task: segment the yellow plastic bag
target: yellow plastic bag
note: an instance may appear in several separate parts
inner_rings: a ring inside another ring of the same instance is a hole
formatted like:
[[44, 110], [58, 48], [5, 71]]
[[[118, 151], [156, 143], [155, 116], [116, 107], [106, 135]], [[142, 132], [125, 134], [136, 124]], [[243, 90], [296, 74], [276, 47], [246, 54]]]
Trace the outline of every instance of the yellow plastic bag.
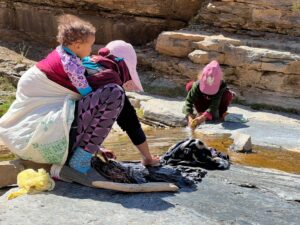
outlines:
[[55, 182], [54, 181], [44, 169], [38, 169], [38, 171], [36, 171], [32, 169], [28, 169], [19, 173], [17, 177], [17, 185], [19, 186], [19, 190], [13, 192], [8, 195], [8, 199], [10, 200], [22, 195], [31, 193], [35, 193], [43, 191], [49, 191], [53, 190], [55, 186]]

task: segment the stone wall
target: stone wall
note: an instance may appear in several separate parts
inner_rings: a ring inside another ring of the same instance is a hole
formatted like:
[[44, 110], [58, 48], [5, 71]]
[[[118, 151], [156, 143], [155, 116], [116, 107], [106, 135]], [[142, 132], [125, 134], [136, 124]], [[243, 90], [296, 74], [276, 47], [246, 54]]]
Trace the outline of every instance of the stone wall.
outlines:
[[300, 112], [300, 49], [299, 45], [300, 37], [300, 0], [209, 0], [202, 2], [202, 6], [197, 15], [190, 22], [188, 27], [178, 31], [168, 32], [162, 32], [158, 37], [155, 45], [155, 49], [159, 56], [153, 56], [148, 61], [146, 57], [142, 57], [142, 63], [172, 76], [180, 77], [184, 80], [195, 79], [205, 64], [213, 60], [218, 60], [222, 66], [224, 73], [224, 78], [236, 91], [239, 98], [249, 103], [264, 104], [289, 109], [294, 109]]
[[196, 79], [203, 66], [213, 60], [218, 60], [222, 66], [224, 74], [224, 78], [236, 91], [239, 98], [251, 104], [256, 103], [277, 106], [288, 109], [295, 109], [300, 113], [300, 54], [296, 47], [293, 52], [281, 49], [285, 44], [292, 46], [295, 42], [285, 41], [284, 45], [281, 40], [275, 39], [264, 41], [247, 36], [219, 35], [201, 31], [179, 30], [181, 31], [165, 32], [161, 33], [156, 42], [156, 53], [148, 54], [144, 56], [139, 55], [141, 64], [151, 67], [171, 76], [171, 80], [175, 77], [181, 77], [182, 80]]
[[221, 27], [229, 31], [238, 32], [244, 29], [254, 31], [264, 31], [291, 35], [300, 36], [300, 10], [298, 9], [300, 5], [300, 1], [296, 0], [217, 0], [219, 1], [213, 0], [199, 11], [198, 17], [194, 20], [195, 25], [204, 23], [211, 24], [218, 27]]
[[74, 14], [86, 19], [93, 23], [97, 27], [96, 43], [103, 44], [115, 39], [122, 39], [130, 42], [136, 45], [141, 45], [153, 40], [162, 30], [174, 30], [185, 26], [191, 17], [192, 18], [200, 7], [200, 1], [196, 0], [142, 0], [138, 1], [134, 0], [115, 0], [111, 1], [101, 0], [85, 0], [81, 1], [75, 0], [56, 0], [52, 1], [38, 0], [21, 0], [17, 1], [5, 0], [0, 0], [0, 34], [4, 35], [8, 35], [7, 30], [22, 32], [25, 38], [42, 41], [54, 44], [57, 31], [56, 17], [64, 13]]

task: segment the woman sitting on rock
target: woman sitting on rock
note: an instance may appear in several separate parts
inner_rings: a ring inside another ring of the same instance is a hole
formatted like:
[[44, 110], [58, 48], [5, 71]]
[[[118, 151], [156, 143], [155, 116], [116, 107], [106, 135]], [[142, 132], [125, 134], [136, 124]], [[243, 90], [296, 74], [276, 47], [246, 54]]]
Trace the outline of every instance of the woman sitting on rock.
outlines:
[[[188, 124], [190, 128], [195, 128], [202, 123], [207, 120], [216, 120], [224, 118], [225, 115], [234, 95], [227, 87], [226, 82], [222, 78], [223, 74], [220, 66], [218, 62], [214, 60], [204, 67], [202, 72], [199, 77], [199, 80], [195, 82], [191, 81], [186, 84], [186, 89], [188, 94], [185, 100], [185, 105], [183, 111], [186, 115], [188, 120]], [[194, 106], [198, 114], [196, 116], [193, 114], [193, 110]]]
[[[111, 151], [99, 147], [108, 134], [113, 124], [122, 112], [125, 96], [123, 88], [112, 82], [107, 84], [93, 91], [85, 76], [85, 70], [80, 59], [90, 55], [92, 46], [95, 40], [95, 28], [89, 23], [71, 15], [64, 15], [59, 18], [58, 34], [57, 38], [60, 45], [45, 58], [27, 71], [19, 81], [15, 100], [8, 111], [0, 120], [0, 138], [7, 147], [15, 154], [21, 158], [39, 163], [55, 164], [62, 165], [66, 163], [69, 153], [69, 145], [72, 152], [68, 162], [70, 166], [83, 173], [87, 172], [90, 167], [90, 160], [93, 153], [101, 152], [105, 158], [115, 158], [115, 154]], [[149, 152], [146, 139], [140, 139], [141, 143], [136, 143], [143, 156], [143, 165], [155, 165], [159, 160], [153, 157]], [[70, 133], [72, 123], [77, 125], [74, 139]]]

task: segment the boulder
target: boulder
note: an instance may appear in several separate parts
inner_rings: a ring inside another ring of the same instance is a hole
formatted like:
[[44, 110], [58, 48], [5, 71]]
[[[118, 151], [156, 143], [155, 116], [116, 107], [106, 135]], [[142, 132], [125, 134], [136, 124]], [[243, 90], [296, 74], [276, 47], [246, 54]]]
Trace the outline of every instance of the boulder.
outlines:
[[190, 60], [194, 63], [202, 64], [206, 64], [212, 61], [212, 60], [216, 60], [221, 64], [225, 63], [224, 62], [224, 54], [217, 52], [210, 51], [208, 52], [201, 50], [196, 50], [192, 52], [188, 55], [188, 56]]
[[230, 150], [237, 152], [245, 153], [249, 153], [252, 152], [252, 146], [251, 137], [250, 135], [237, 132], [230, 137], [233, 138], [233, 143], [230, 147]]
[[186, 125], [187, 123], [185, 117], [185, 116], [182, 112], [182, 107], [183, 109], [184, 102], [178, 100], [178, 101], [175, 100], [169, 101], [166, 99], [151, 99], [145, 102], [141, 102], [141, 107], [143, 110], [144, 114], [144, 118], [147, 119], [155, 121], [166, 125], [172, 127], [182, 127]]
[[185, 57], [194, 49], [193, 44], [194, 42], [198, 42], [204, 40], [205, 36], [199, 34], [187, 33], [183, 32], [185, 31], [181, 31], [179, 32], [164, 32], [159, 35], [156, 44], [155, 48], [157, 52], [171, 56], [181, 57]]

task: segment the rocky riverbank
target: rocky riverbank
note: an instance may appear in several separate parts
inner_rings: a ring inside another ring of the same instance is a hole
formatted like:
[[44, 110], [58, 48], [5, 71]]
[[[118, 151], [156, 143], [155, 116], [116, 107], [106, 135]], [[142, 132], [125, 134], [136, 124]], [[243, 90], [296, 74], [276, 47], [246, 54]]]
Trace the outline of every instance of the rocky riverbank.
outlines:
[[[273, 170], [232, 165], [229, 171], [209, 171], [203, 181], [197, 185], [197, 189], [182, 189], [177, 193], [159, 193], [127, 194], [85, 187], [74, 184], [56, 182], [56, 187], [52, 192], [23, 196], [10, 201], [6, 199], [7, 194], [13, 190], [2, 189], [0, 193], [5, 195], [0, 197], [0, 222], [9, 225], [21, 223], [25, 225], [34, 222], [40, 224], [183, 224], [270, 224], [296, 225], [300, 219], [299, 202], [300, 176]], [[199, 132], [210, 133], [232, 133], [238, 131], [246, 133], [252, 132], [252, 143], [268, 146], [281, 146], [288, 149], [290, 144], [299, 149], [299, 117], [289, 114], [279, 115], [273, 112], [260, 112], [236, 105], [231, 107], [229, 111], [242, 113], [248, 117], [250, 121], [246, 127], [229, 127], [222, 124], [206, 124], [200, 127]], [[157, 126], [185, 126], [185, 121], [181, 109], [184, 100], [143, 94], [128, 93], [131, 100], [145, 120]], [[274, 124], [281, 130], [274, 129]]]
[[[209, 123], [199, 126], [196, 132], [199, 132], [207, 134], [228, 134], [243, 133], [251, 135], [253, 144], [268, 147], [274, 147], [292, 150], [300, 152], [300, 141], [298, 137], [300, 136], [300, 116], [292, 114], [275, 112], [273, 111], [257, 111], [245, 106], [237, 105], [233, 105], [229, 109], [229, 113], [236, 113], [241, 114], [248, 118], [249, 122], [244, 124], [227, 122], [217, 123]], [[182, 108], [184, 104], [184, 99], [180, 98], [175, 99], [171, 98], [153, 96], [145, 94], [129, 93], [129, 96], [135, 106], [143, 110], [143, 117], [147, 120], [154, 121], [164, 126], [181, 127], [186, 125], [186, 121], [182, 112]]]
[[[187, 224], [279, 224], [294, 225], [298, 224], [300, 212], [299, 203], [300, 175], [293, 174], [267, 169], [232, 165], [228, 171], [209, 171], [205, 178], [197, 185], [197, 189], [182, 189], [177, 193], [160, 193], [126, 194], [98, 189], [93, 189], [70, 183], [56, 182], [56, 187], [52, 192], [23, 196], [10, 201], [6, 199], [7, 194], [14, 190], [1, 190], [2, 193], [6, 192], [0, 199], [0, 222], [7, 224], [32, 224], [32, 221], [39, 224]], [[299, 123], [299, 116], [265, 111], [255, 111], [243, 106], [235, 105], [230, 108], [229, 112], [242, 113], [251, 121], [244, 126], [232, 126], [232, 124], [206, 124], [200, 127], [199, 132], [214, 134], [241, 132], [251, 134], [253, 143], [268, 146], [280, 146], [284, 148], [294, 148], [299, 150], [300, 143], [298, 138], [300, 134]], [[183, 102], [182, 98], [169, 98], [147, 94], [127, 93], [131, 101], [138, 109], [139, 113], [145, 120], [161, 126], [185, 126], [185, 121], [181, 109]]]
[[52, 192], [25, 196], [8, 201], [5, 194], [0, 199], [0, 222], [6, 224], [32, 224], [32, 222], [39, 224], [157, 224], [239, 224], [258, 224], [271, 225], [275, 224], [288, 225], [298, 225], [300, 212], [299, 201], [300, 176], [275, 171], [233, 166], [229, 171], [209, 171], [208, 174], [198, 186], [198, 190], [182, 189], [176, 194], [168, 193], [124, 194], [111, 191], [99, 190], [68, 183], [56, 182], [56, 187]]
[[[64, 12], [78, 15], [91, 21], [102, 32], [97, 32], [97, 44], [104, 44], [114, 39], [123, 39], [138, 45], [153, 41], [137, 50], [140, 68], [139, 73], [147, 94], [127, 93], [131, 101], [135, 106], [142, 121], [152, 126], [169, 127], [184, 127], [187, 123], [181, 111], [184, 101], [184, 86], [185, 82], [196, 77], [201, 68], [209, 61], [215, 59], [219, 60], [224, 71], [224, 78], [237, 92], [239, 100], [251, 104], [269, 105], [299, 112], [299, 73], [300, 49], [298, 44], [300, 31], [299, 22], [299, 4], [293, 0], [282, 1], [278, 0], [266, 1], [235, 0], [201, 1], [188, 0], [106, 1], [85, 0], [81, 1], [59, 0], [52, 1], [36, 0], [32, 1], [24, 0], [0, 0], [0, 29], [1, 39], [18, 42], [8, 42], [0, 41], [0, 75], [6, 78], [16, 86], [19, 78], [27, 69], [49, 52], [50, 48], [41, 46], [54, 45], [56, 33], [55, 17]], [[126, 194], [110, 191], [93, 189], [69, 183], [56, 182], [56, 187], [52, 192], [23, 196], [10, 201], [6, 199], [8, 189], [0, 189], [0, 224], [141, 224], [270, 224], [297, 225], [300, 220], [300, 176], [298, 171], [292, 174], [270, 169], [248, 167], [234, 164], [228, 171], [210, 171], [196, 189], [182, 189], [177, 193]], [[266, 148], [271, 147], [281, 151], [290, 150], [300, 152], [300, 116], [272, 111], [257, 111], [243, 105], [232, 105], [228, 112], [244, 114], [250, 121], [244, 124], [232, 123], [207, 123], [200, 126], [195, 132], [215, 136], [222, 134], [246, 134], [251, 136], [253, 144]], [[0, 154], [10, 154], [5, 147], [0, 147]], [[1, 90], [0, 97], [14, 93]], [[19, 41], [21, 36], [21, 40], [38, 41], [43, 44]], [[156, 94], [170, 97], [154, 96]], [[187, 27], [182, 30], [176, 30], [183, 27]], [[282, 156], [281, 160], [288, 160]], [[244, 154], [239, 157], [248, 157]]]

